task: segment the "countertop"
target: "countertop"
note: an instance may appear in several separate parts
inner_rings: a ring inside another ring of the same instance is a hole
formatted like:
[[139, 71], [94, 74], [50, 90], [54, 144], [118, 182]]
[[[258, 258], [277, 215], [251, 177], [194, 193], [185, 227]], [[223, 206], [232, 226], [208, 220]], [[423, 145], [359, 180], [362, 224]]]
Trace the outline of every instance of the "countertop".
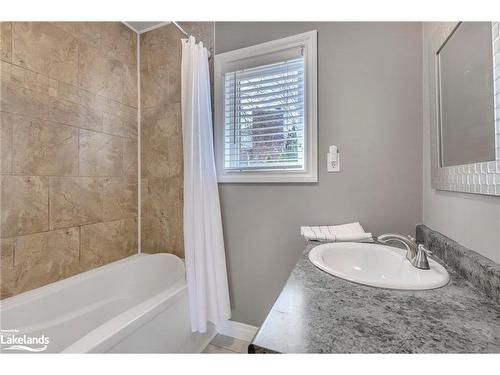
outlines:
[[422, 291], [406, 291], [381, 289], [354, 283], [335, 277], [320, 270], [308, 260], [308, 252], [320, 243], [310, 242], [292, 272], [285, 286], [250, 346], [249, 351], [259, 353], [476, 353], [500, 353], [500, 305], [444, 264], [450, 274], [451, 280], [447, 286], [438, 289]]

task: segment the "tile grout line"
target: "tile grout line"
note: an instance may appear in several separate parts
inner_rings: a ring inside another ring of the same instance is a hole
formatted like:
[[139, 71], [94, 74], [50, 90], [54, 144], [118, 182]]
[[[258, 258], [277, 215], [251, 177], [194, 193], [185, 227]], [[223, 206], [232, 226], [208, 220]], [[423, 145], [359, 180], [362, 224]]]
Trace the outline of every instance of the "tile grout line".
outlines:
[[24, 237], [38, 234], [42, 234], [52, 232], [65, 230], [99, 224], [103, 224], [119, 222], [133, 219], [136, 217], [131, 215], [132, 216], [128, 216], [116, 219], [108, 220], [95, 221], [95, 222], [80, 223], [72, 225], [52, 228], [50, 228], [47, 230], [34, 232], [17, 234], [3, 237], [0, 237], [0, 239], [4, 240], [11, 239], [15, 239], [19, 237]]
[[[98, 130], [87, 128], [85, 128], [75, 125], [53, 120], [50, 119], [50, 104], [47, 113], [47, 118], [38, 117], [27, 114], [23, 114], [7, 111], [3, 109], [0, 111], [3, 113], [10, 114], [16, 116], [24, 117], [29, 119], [42, 121], [44, 122], [51, 123], [55, 124], [59, 126], [64, 126], [74, 128], [80, 130], [96, 133], [102, 134], [115, 137], [126, 140], [130, 139], [134, 140], [138, 138], [131, 136], [126, 136], [113, 133], [106, 132], [102, 130]], [[102, 123], [102, 117], [101, 119], [101, 125]]]
[[[15, 63], [14, 60], [8, 61], [4, 59], [0, 59], [2, 61], [13, 66], [14, 67], [22, 69], [36, 75], [39, 75], [50, 80], [56, 81], [57, 83], [61, 83], [75, 88], [86, 92], [99, 97], [105, 99], [132, 109], [137, 109], [129, 104], [125, 103], [111, 97], [107, 96], [94, 92], [89, 89], [85, 87], [80, 85], [78, 81], [76, 84], [67, 82], [57, 78], [53, 78], [46, 73], [36, 71], [32, 68]], [[124, 63], [117, 59], [114, 59], [119, 62], [123, 65]], [[62, 99], [73, 103], [73, 101], [66, 99]], [[74, 104], [80, 104], [86, 107], [88, 106], [79, 103]], [[50, 97], [52, 95], [46, 94]], [[78, 58], [79, 60], [79, 53]]]
[[[76, 174], [67, 174], [63, 175], [49, 174], [35, 174], [31, 172], [22, 172], [4, 173], [0, 173], [2, 175], [24, 177], [34, 176], [35, 177], [42, 177], [65, 178], [76, 178], [80, 177], [85, 178], [124, 178], [135, 179], [131, 176], [124, 175], [120, 169], [120, 174], [97, 174], [93, 175], [89, 174], [80, 175]], [[164, 178], [162, 177], [156, 177], [159, 178]]]

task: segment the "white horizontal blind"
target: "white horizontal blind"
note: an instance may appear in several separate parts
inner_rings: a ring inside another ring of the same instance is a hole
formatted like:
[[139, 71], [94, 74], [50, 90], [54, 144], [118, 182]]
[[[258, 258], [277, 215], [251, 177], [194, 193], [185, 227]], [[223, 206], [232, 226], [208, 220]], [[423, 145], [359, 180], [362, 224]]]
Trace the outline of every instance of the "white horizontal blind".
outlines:
[[304, 169], [304, 56], [300, 55], [275, 63], [224, 73], [224, 167], [227, 171], [298, 169]]

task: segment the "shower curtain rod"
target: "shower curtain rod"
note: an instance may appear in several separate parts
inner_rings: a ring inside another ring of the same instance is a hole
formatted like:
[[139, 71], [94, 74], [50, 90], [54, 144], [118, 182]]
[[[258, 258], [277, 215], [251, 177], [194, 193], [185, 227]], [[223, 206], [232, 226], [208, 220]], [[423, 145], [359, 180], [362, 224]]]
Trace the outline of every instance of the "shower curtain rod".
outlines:
[[177, 22], [173, 21], [172, 20], [172, 24], [182, 33], [187, 37], [191, 36], [191, 34], [186, 32]]
[[[183, 34], [188, 38], [193, 34], [188, 33], [184, 28], [183, 28], [175, 21], [171, 21], [174, 26]], [[209, 60], [211, 58], [211, 54], [209, 50], [207, 48], [208, 55]]]

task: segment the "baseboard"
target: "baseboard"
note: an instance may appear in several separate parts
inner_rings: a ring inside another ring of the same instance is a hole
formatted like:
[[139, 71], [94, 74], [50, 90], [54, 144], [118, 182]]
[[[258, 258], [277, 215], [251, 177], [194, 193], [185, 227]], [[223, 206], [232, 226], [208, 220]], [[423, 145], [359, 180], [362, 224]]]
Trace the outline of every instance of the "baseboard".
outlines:
[[239, 322], [228, 320], [218, 323], [216, 329], [218, 333], [227, 336], [250, 342], [253, 338], [257, 332], [258, 327], [253, 326], [249, 325]]

